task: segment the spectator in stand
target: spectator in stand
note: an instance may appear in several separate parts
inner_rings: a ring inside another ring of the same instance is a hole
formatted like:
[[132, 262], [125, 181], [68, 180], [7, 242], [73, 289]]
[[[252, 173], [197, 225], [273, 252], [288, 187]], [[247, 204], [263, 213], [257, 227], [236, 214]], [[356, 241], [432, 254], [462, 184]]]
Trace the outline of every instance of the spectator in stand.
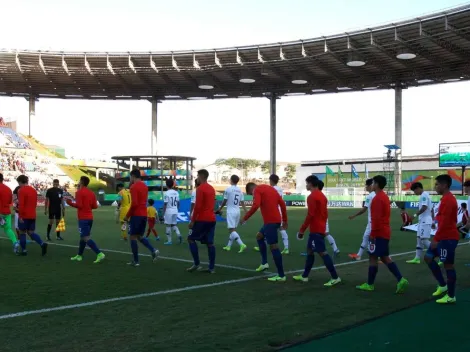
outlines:
[[407, 231], [409, 230], [405, 229], [406, 226], [410, 226], [412, 223], [412, 219], [408, 213], [407, 213], [405, 208], [401, 208], [401, 209], [402, 227], [401, 225], [400, 231]]

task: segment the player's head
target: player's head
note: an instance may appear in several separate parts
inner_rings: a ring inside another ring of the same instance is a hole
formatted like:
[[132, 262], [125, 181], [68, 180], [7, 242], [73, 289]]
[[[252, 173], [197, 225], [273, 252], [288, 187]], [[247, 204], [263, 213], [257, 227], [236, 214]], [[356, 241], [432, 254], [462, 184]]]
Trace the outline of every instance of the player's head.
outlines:
[[256, 187], [256, 184], [252, 182], [248, 182], [250, 183], [247, 183], [245, 189], [246, 187], [246, 194], [249, 195], [253, 195], [253, 193]]
[[324, 185], [323, 181], [319, 180], [318, 181], [318, 188], [321, 192], [323, 190], [324, 186]]
[[195, 180], [195, 188], [197, 188], [200, 184], [199, 180], [198, 179], [197, 177]]
[[371, 191], [372, 193], [372, 188], [373, 180], [372, 178], [366, 180], [365, 187], [366, 191], [370, 193]]
[[130, 173], [130, 182], [132, 183], [136, 182], [136, 181], [141, 179], [141, 174], [139, 169], [133, 169]]
[[406, 211], [406, 210], [404, 206], [401, 208], [400, 209], [401, 213], [407, 212]]
[[320, 188], [319, 187], [319, 182], [320, 182], [317, 176], [313, 175], [311, 175], [307, 177], [305, 181], [306, 183], [306, 189], [309, 191]]
[[205, 169], [202, 169], [197, 172], [197, 177], [199, 181], [200, 184], [208, 182], [207, 181], [209, 176], [209, 172]]
[[87, 187], [89, 185], [90, 181], [90, 179], [86, 176], [82, 176], [80, 177], [80, 181], [79, 183], [81, 187]]
[[233, 185], [237, 185], [240, 179], [239, 176], [235, 175], [232, 175], [230, 179], [231, 184]]
[[154, 204], [154, 200], [152, 199], [148, 199], [148, 202], [149, 206], [153, 206]]
[[452, 184], [452, 179], [448, 174], [444, 174], [436, 177], [435, 182], [435, 189], [438, 194], [441, 195], [446, 193], [449, 192], [450, 188]]
[[414, 193], [416, 195], [421, 195], [423, 192], [423, 187], [422, 183], [418, 182], [416, 182], [411, 185], [411, 189]]
[[464, 190], [467, 195], [470, 195], [470, 180], [466, 180], [463, 185], [464, 186]]
[[2, 173], [0, 173], [0, 183], [3, 183], [4, 179], [4, 177]]
[[378, 176], [374, 176], [373, 179], [372, 190], [378, 192], [376, 191], [382, 190], [384, 189], [387, 183], [387, 181], [385, 177], [381, 175], [376, 175]]
[[59, 180], [58, 179], [54, 179], [53, 182], [53, 187], [55, 188], [59, 188], [60, 184]]
[[173, 179], [170, 179], [166, 180], [166, 185], [168, 190], [173, 189], [174, 185], [174, 181]]
[[116, 191], [119, 192], [123, 189], [124, 189], [124, 184], [122, 183], [118, 183], [116, 186]]
[[269, 179], [271, 187], [272, 186], [276, 186], [278, 184], [279, 180], [279, 176], [275, 174], [271, 174], [273, 175], [270, 175]]
[[467, 210], [467, 204], [465, 203], [461, 203], [461, 207], [464, 211]]
[[23, 186], [28, 184], [29, 180], [29, 178], [25, 175], [21, 175], [16, 178], [18, 179], [16, 179], [19, 185], [19, 186]]

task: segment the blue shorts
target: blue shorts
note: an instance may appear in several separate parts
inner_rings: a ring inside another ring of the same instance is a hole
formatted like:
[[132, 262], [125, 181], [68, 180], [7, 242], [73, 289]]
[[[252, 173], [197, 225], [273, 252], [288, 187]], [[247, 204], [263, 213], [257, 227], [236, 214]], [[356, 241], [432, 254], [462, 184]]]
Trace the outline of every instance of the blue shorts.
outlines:
[[258, 231], [264, 236], [264, 238], [269, 245], [278, 243], [278, 231], [281, 225], [280, 223], [270, 223], [268, 224], [264, 224], [262, 228]]
[[191, 232], [188, 236], [188, 240], [199, 241], [203, 244], [213, 244], [214, 242], [216, 222], [195, 221]]
[[372, 255], [378, 257], [385, 257], [389, 256], [389, 240], [382, 238], [376, 238], [372, 239], [372, 237], [369, 242], [369, 247], [368, 251], [369, 255]]
[[91, 231], [93, 223], [93, 220], [79, 220], [78, 223], [78, 225], [80, 237], [86, 237], [91, 235]]
[[310, 233], [309, 236], [307, 244], [307, 252], [310, 250], [317, 253], [321, 253], [326, 252], [325, 240], [323, 235], [316, 233]]
[[136, 235], [143, 236], [145, 233], [147, 222], [147, 216], [131, 216], [129, 221], [129, 225], [128, 234], [131, 235]]
[[21, 221], [18, 221], [18, 228], [19, 230], [24, 232], [29, 231], [35, 231], [36, 219], [22, 219], [22, 223]]
[[441, 262], [449, 264], [454, 264], [455, 258], [455, 252], [458, 244], [458, 240], [443, 240], [438, 242], [437, 246], [434, 250], [430, 247], [427, 251], [425, 255], [432, 258], [439, 257]]

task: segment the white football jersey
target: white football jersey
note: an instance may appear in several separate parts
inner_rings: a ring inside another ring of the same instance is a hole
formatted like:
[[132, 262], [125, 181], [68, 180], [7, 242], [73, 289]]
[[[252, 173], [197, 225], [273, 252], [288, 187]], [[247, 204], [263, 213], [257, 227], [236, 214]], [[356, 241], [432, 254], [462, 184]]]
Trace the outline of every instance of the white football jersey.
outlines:
[[[283, 195], [283, 191], [281, 187], [276, 185], [277, 186], [273, 186], [273, 187], [278, 193], [281, 197], [282, 199]], [[278, 208], [281, 213], [281, 209], [279, 205]]]
[[420, 209], [424, 206], [428, 206], [427, 207], [426, 211], [419, 215], [419, 222], [425, 224], [432, 224], [432, 217], [431, 210], [433, 206], [429, 193], [425, 192], [423, 192], [420, 197], [419, 205], [419, 209]]
[[196, 190], [195, 188], [192, 192], [191, 197], [191, 203], [194, 204], [195, 204], [196, 198]]
[[178, 213], [179, 193], [175, 190], [171, 189], [171, 190], [166, 191], [164, 195], [164, 202], [166, 205], [166, 214], [176, 214]]
[[232, 185], [225, 190], [224, 195], [224, 199], [227, 200], [226, 207], [227, 205], [227, 212], [239, 212], [240, 202], [244, 201], [244, 197], [243, 193], [239, 187], [237, 186]]
[[373, 190], [368, 196], [367, 194], [365, 201], [364, 206], [368, 208], [368, 221], [370, 224], [371, 220], [371, 208], [370, 210], [371, 203], [376, 194], [375, 193]]

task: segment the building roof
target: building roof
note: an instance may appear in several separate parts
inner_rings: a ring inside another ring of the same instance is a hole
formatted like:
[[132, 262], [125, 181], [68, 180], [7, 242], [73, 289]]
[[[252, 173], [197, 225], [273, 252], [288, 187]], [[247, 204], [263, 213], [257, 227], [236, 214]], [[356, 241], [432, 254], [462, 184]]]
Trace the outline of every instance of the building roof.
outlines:
[[[329, 160], [309, 161], [301, 161], [301, 167], [320, 166], [327, 166], [338, 165], [340, 166], [345, 165], [362, 164], [366, 164], [385, 163], [383, 156], [379, 158], [366, 158], [344, 159], [333, 159]], [[423, 162], [438, 161], [439, 157], [438, 153], [433, 155], [424, 155], [406, 156], [402, 156], [401, 162]], [[389, 159], [392, 161], [395, 159]]]
[[470, 4], [413, 19], [341, 34], [289, 42], [203, 50], [192, 50], [168, 52], [64, 52], [21, 50], [0, 50], [0, 94], [10, 96], [27, 96], [78, 99], [185, 99], [262, 97], [270, 94], [285, 95], [316, 94], [393, 88], [400, 84], [403, 88], [470, 79]]

